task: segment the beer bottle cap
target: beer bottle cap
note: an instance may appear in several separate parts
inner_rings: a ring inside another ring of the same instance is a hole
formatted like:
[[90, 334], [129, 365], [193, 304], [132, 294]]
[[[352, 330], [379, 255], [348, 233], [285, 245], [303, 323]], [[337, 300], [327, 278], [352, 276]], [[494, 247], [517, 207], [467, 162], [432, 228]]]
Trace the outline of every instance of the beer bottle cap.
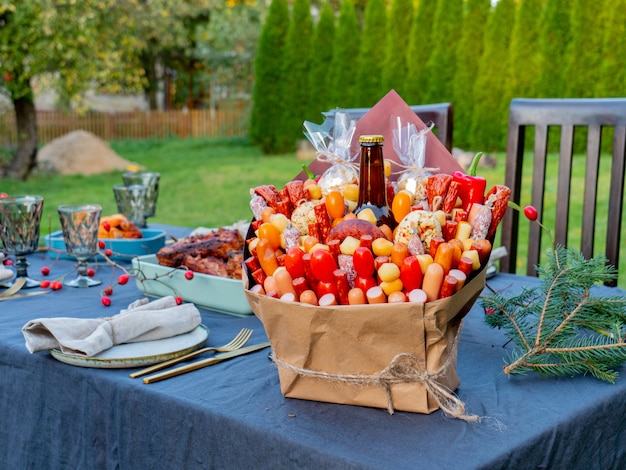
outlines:
[[359, 138], [359, 142], [362, 143], [381, 143], [385, 140], [384, 139], [383, 135], [361, 135]]

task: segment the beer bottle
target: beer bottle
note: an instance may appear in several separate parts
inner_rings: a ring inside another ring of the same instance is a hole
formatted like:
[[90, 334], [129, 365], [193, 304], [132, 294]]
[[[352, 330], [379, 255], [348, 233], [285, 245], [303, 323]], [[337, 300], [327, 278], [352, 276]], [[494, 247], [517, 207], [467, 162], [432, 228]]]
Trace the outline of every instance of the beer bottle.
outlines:
[[360, 149], [359, 192], [359, 196], [357, 206], [354, 212], [357, 215], [366, 209], [371, 209], [376, 219], [378, 226], [385, 224], [389, 226], [392, 230], [397, 226], [396, 222], [387, 203], [387, 196], [383, 152], [383, 141], [384, 139], [382, 135], [363, 135], [359, 137]]

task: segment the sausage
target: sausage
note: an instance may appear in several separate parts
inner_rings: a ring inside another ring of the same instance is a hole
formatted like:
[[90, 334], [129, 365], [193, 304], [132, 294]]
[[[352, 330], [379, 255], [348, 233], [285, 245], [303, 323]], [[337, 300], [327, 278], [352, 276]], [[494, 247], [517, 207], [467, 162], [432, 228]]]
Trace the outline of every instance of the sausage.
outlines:
[[256, 249], [257, 257], [260, 265], [266, 275], [271, 276], [278, 267], [278, 262], [275, 251], [272, 247], [270, 241], [262, 237], [257, 244]]
[[446, 222], [444, 226], [442, 231], [443, 231], [444, 238], [447, 242], [448, 241], [455, 238], [458, 225], [458, 221], [450, 220], [446, 220]]
[[388, 299], [388, 303], [402, 303], [407, 301], [407, 297], [404, 292], [400, 291], [394, 291], [389, 294]]
[[457, 269], [454, 269], [450, 270], [449, 275], [454, 277], [457, 279], [456, 290], [456, 291], [460, 290], [463, 286], [467, 278], [466, 274], [461, 271], [461, 270]]
[[310, 290], [310, 287], [307, 282], [305, 277], [300, 277], [293, 279], [292, 285], [294, 289], [297, 296], [300, 297], [304, 291], [309, 290]]
[[345, 254], [339, 254], [337, 262], [339, 268], [344, 270], [347, 274], [347, 278], [350, 288], [354, 288], [354, 283], [357, 275], [356, 271], [354, 267], [353, 256]]
[[427, 298], [427, 302], [437, 300], [438, 296], [439, 296], [444, 276], [444, 272], [442, 266], [434, 262], [429, 265], [425, 272], [422, 285], [422, 289], [426, 294]]
[[285, 249], [286, 251], [291, 248], [300, 246], [300, 235], [299, 231], [295, 226], [289, 225], [282, 231], [285, 244]]
[[381, 287], [379, 286], [374, 286], [367, 290], [366, 295], [369, 304], [377, 304], [386, 303], [387, 299]]
[[430, 243], [429, 248], [429, 252], [430, 256], [434, 259], [439, 245], [445, 242], [444, 238], [440, 237], [432, 237]]
[[325, 204], [319, 204], [313, 207], [317, 222], [319, 225], [320, 240], [327, 241], [327, 238], [331, 230], [331, 221], [327, 210]]
[[300, 295], [299, 299], [301, 303], [305, 303], [316, 306], [318, 305], [318, 301], [317, 296], [313, 290], [306, 290]]
[[452, 296], [456, 291], [457, 282], [457, 278], [451, 275], [446, 275], [443, 280], [443, 281], [440, 293], [440, 298], [444, 298]]
[[335, 284], [334, 280], [327, 282], [319, 282], [317, 285], [316, 291], [318, 298], [318, 303], [324, 295], [329, 294], [329, 293], [336, 297], [337, 293], [336, 282]]
[[447, 275], [451, 268], [452, 268], [452, 264], [454, 252], [454, 247], [450, 243], [444, 242], [439, 245], [437, 249], [436, 253], [434, 257], [434, 262], [440, 265], [443, 269], [444, 275]]
[[428, 177], [426, 186], [428, 203], [431, 211], [435, 211], [441, 209], [443, 205], [444, 198], [447, 192], [449, 186], [453, 179], [452, 175], [438, 174]]
[[259, 265], [258, 259], [253, 256], [249, 256], [245, 261], [246, 268], [247, 268], [249, 272], [253, 272], [260, 268], [260, 263]]
[[427, 296], [425, 292], [421, 289], [417, 288], [419, 289], [414, 289], [410, 291], [408, 295], [408, 299], [410, 302], [425, 303], [427, 302]]
[[477, 206], [478, 206], [477, 212], [474, 215], [471, 225], [470, 238], [475, 239], [482, 239], [486, 238], [491, 224], [492, 218], [492, 210], [488, 206], [477, 204], [476, 203], [472, 205], [472, 209]]
[[443, 201], [443, 206], [442, 208], [445, 213], [451, 213], [454, 208], [456, 204], [458, 195], [461, 185], [462, 184], [456, 181], [451, 181], [447, 190], [445, 197]]
[[404, 260], [409, 254], [409, 249], [407, 245], [403, 243], [394, 243], [391, 254], [390, 259], [391, 257], [391, 262], [395, 264], [399, 267], [401, 267]]
[[327, 293], [320, 297], [318, 301], [319, 306], [330, 306], [337, 305], [337, 301], [335, 295], [332, 293]]
[[380, 228], [368, 221], [360, 219], [347, 219], [349, 220], [344, 220], [331, 229], [326, 240], [326, 244], [330, 240], [335, 239], [344, 240], [348, 235], [358, 239], [362, 239], [362, 235], [371, 235], [372, 239], [384, 238], [384, 235]]
[[469, 258], [465, 257], [461, 257], [460, 261], [459, 259], [458, 270], [460, 271], [467, 276], [469, 276], [473, 270], [473, 260]]
[[348, 298], [349, 302], [347, 302], [351, 305], [356, 305], [365, 304], [367, 303], [365, 295], [361, 289], [359, 288], [352, 288], [348, 293]]
[[292, 293], [295, 298], [296, 292], [293, 286], [293, 279], [290, 273], [284, 268], [280, 268], [275, 271], [274, 276], [277, 283], [279, 292], [283, 295], [288, 293]]
[[408, 245], [408, 250], [410, 255], [415, 256], [425, 254], [425, 249], [423, 243], [418, 235], [413, 235], [410, 239]]
[[262, 295], [266, 294], [262, 284], [256, 284], [249, 289], [249, 290], [254, 293]]
[[511, 189], [506, 186], [500, 185], [496, 185], [485, 195], [485, 204], [492, 208], [492, 218], [491, 225], [485, 238], [492, 239], [498, 226], [504, 215], [507, 208], [511, 193]]
[[257, 285], [263, 285], [265, 280], [267, 276], [261, 267], [251, 273], [251, 275], [253, 279]]

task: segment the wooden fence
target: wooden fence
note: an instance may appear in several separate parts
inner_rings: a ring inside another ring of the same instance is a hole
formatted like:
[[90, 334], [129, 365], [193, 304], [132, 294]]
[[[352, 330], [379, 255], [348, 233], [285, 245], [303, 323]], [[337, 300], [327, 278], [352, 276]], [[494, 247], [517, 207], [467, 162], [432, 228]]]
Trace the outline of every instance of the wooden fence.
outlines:
[[[195, 137], [239, 137], [248, 134], [249, 107], [244, 105], [214, 110], [195, 110], [141, 111], [108, 113], [104, 112], [92, 112], [81, 114], [56, 111], [37, 111], [38, 139], [39, 144], [44, 144], [71, 131], [78, 130], [88, 131], [107, 141], [115, 140], [178, 137], [182, 138]], [[11, 146], [16, 145], [16, 135], [15, 118], [13, 112], [0, 113], [0, 145]]]

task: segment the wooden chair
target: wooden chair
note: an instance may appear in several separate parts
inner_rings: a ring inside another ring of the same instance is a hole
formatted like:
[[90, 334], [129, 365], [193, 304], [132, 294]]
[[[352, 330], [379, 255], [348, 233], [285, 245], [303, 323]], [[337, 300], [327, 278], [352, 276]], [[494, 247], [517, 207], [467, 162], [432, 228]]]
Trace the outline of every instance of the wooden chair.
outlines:
[[[540, 219], [543, 212], [545, 194], [556, 193], [556, 209], [553, 233], [556, 244], [567, 245], [570, 227], [569, 218], [572, 196], [582, 197], [581, 251], [586, 258], [594, 256], [594, 235], [606, 236], [605, 255], [612, 266], [619, 267], [620, 236], [624, 195], [626, 137], [626, 98], [610, 99], [515, 99], [511, 101], [508, 133], [505, 184], [512, 189], [511, 200], [519, 203], [523, 192], [531, 192], [531, 203], [538, 210]], [[520, 213], [509, 209], [501, 225], [502, 242], [510, 254], [500, 262], [501, 272], [515, 272], [517, 260], [519, 219]], [[587, 129], [584, 187], [572, 187], [571, 183], [574, 148], [574, 130], [582, 127]], [[555, 156], [548, 154], [548, 129], [552, 127], [560, 127], [561, 132], [558, 168], [558, 180], [556, 188], [545, 187], [546, 175], [546, 162]], [[614, 130], [609, 188], [606, 182], [599, 187], [598, 181], [602, 147], [602, 129], [611, 126]], [[535, 224], [530, 224], [527, 263], [527, 275], [536, 275], [535, 267], [540, 260], [542, 230]], [[534, 126], [534, 157], [532, 163], [532, 183], [522, 185], [522, 172], [524, 152], [525, 133], [528, 126]], [[596, 220], [598, 192], [608, 195], [608, 214], [606, 226], [600, 227]]]
[[[435, 124], [434, 131], [439, 139], [451, 153], [452, 149], [453, 127], [453, 105], [450, 103], [439, 103], [437, 104], [431, 104], [410, 106], [411, 110], [415, 112], [425, 124], [432, 122]], [[357, 120], [369, 111], [370, 108], [342, 108], [341, 111], [349, 114], [351, 118]], [[322, 113], [326, 117], [330, 117], [334, 116], [335, 110]]]

